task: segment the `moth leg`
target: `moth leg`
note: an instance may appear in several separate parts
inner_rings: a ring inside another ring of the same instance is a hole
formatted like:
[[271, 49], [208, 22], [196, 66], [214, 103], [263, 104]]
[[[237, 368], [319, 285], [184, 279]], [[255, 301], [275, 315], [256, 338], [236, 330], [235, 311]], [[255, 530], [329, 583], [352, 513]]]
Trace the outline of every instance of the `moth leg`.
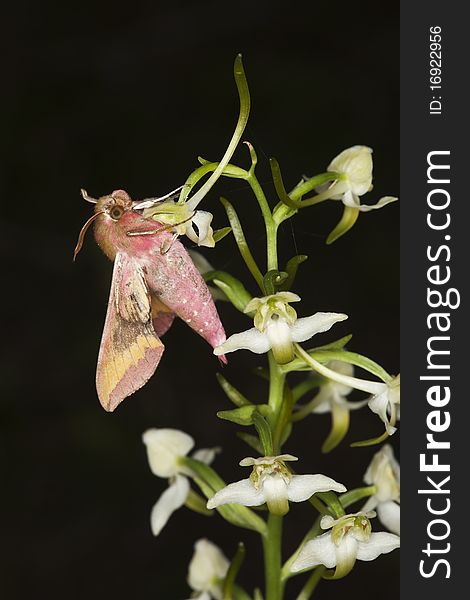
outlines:
[[183, 220], [173, 224], [164, 225], [156, 229], [150, 230], [146, 230], [138, 231], [140, 230], [132, 231], [127, 231], [126, 235], [131, 237], [138, 236], [154, 235], [160, 233], [164, 231], [169, 231], [174, 228], [187, 222], [192, 220], [196, 212], [195, 210], [191, 216]]
[[177, 239], [178, 239], [179, 235], [178, 233], [174, 233], [172, 237], [168, 242], [168, 240], [162, 243], [160, 249], [160, 253], [161, 255], [165, 255], [171, 248]]

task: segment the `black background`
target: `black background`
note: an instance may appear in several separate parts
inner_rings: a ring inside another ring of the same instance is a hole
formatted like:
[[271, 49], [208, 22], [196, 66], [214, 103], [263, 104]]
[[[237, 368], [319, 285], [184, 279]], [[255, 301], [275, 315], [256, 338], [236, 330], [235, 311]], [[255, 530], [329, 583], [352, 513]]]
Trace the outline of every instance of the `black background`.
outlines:
[[[214, 380], [218, 365], [208, 346], [179, 322], [165, 337], [166, 353], [155, 377], [112, 415], [100, 408], [94, 388], [94, 369], [110, 285], [111, 267], [89, 234], [76, 265], [70, 261], [77, 234], [91, 209], [78, 195], [81, 186], [97, 197], [123, 187], [134, 199], [162, 194], [181, 184], [195, 167], [198, 154], [215, 161], [222, 156], [236, 120], [238, 105], [232, 70], [234, 55], [241, 50], [252, 94], [252, 114], [244, 137], [254, 143], [260, 158], [259, 176], [274, 202], [266, 157], [278, 157], [287, 186], [293, 186], [302, 175], [320, 173], [340, 150], [357, 143], [374, 147], [374, 189], [367, 202], [398, 193], [398, 2], [306, 3], [136, 2], [125, 4], [80, 2], [21, 4], [4, 28], [2, 185], [5, 220], [2, 235], [4, 372], [0, 421], [2, 450], [2, 598], [181, 598], [190, 594], [185, 579], [194, 540], [207, 535], [231, 556], [241, 533], [250, 551], [240, 579], [250, 588], [262, 583], [261, 552], [255, 535], [237, 530], [215, 517], [208, 519], [180, 509], [157, 539], [150, 534], [149, 510], [167, 484], [150, 474], [140, 434], [149, 427], [177, 427], [193, 435], [198, 447], [224, 445], [215, 465], [228, 482], [247, 475], [236, 463], [252, 451], [235, 438], [235, 427], [214, 417], [215, 411], [230, 406]], [[307, 211], [283, 227], [280, 237], [282, 263], [298, 251], [311, 257], [301, 268], [294, 292], [301, 294], [300, 317], [320, 310], [346, 312], [351, 318], [320, 338], [323, 343], [353, 331], [352, 349], [373, 357], [392, 373], [398, 372], [398, 204], [361, 216], [352, 232], [329, 248], [323, 242], [341, 215], [341, 205], [331, 202]], [[299, 472], [323, 472], [351, 487], [359, 485], [374, 449], [348, 449], [348, 442], [381, 433], [382, 423], [366, 409], [352, 415], [352, 429], [340, 448], [324, 458], [318, 451], [330, 425], [328, 415], [304, 420], [284, 450], [300, 456]], [[398, 552], [371, 563], [358, 563], [352, 574], [340, 582], [320, 584], [324, 599], [369, 592], [384, 599], [397, 597]], [[214, 212], [217, 228], [227, 224], [216, 198], [221, 191], [236, 205], [255, 253], [262, 260], [264, 237], [257, 207], [243, 182], [226, 180], [208, 195], [203, 207]], [[224, 374], [256, 402], [264, 400], [265, 384], [247, 372], [265, 359], [241, 352], [232, 355]], [[214, 265], [239, 275], [256, 292], [240, 262], [233, 239], [227, 238], [206, 254]], [[286, 549], [291, 552], [312, 520], [311, 506], [294, 504], [286, 523]], [[248, 328], [249, 323], [227, 304], [219, 308], [228, 333]], [[247, 167], [246, 149], [240, 148], [233, 161]], [[294, 579], [286, 598], [293, 598], [300, 582]]]

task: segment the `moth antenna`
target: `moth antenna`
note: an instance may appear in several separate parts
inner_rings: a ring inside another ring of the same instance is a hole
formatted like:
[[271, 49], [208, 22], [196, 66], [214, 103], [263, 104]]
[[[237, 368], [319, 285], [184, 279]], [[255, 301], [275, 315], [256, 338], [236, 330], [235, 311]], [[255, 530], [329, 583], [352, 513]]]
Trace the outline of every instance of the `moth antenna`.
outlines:
[[77, 255], [80, 251], [83, 245], [84, 238], [87, 230], [94, 220], [100, 215], [106, 212], [103, 210], [96, 213], [89, 218], [85, 223], [80, 231], [77, 243], [74, 252], [73, 257], [73, 261], [75, 261]]
[[88, 202], [95, 204], [97, 203], [97, 199], [93, 198], [94, 197], [89, 196], [86, 190], [82, 188], [80, 191], [83, 198], [85, 200]]

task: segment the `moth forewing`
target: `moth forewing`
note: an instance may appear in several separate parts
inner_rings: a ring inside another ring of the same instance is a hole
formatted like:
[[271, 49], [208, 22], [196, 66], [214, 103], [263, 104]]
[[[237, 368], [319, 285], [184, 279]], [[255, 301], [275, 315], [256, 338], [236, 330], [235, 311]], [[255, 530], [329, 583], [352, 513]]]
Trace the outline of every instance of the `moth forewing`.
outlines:
[[96, 382], [97, 390], [100, 401], [105, 410], [112, 411], [128, 396], [142, 387], [155, 372], [164, 350], [164, 346], [155, 332], [152, 321], [152, 312], [150, 296], [145, 279], [145, 273], [137, 261], [123, 252], [119, 252], [115, 259], [109, 302], [98, 359]]

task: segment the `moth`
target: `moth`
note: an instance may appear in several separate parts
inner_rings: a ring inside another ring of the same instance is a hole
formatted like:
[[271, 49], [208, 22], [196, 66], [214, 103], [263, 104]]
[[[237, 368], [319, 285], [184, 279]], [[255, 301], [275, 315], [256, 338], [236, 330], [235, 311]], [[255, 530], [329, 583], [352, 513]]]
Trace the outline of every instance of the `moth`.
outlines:
[[160, 198], [136, 202], [122, 189], [95, 200], [82, 190], [83, 199], [95, 204], [94, 213], [82, 227], [74, 253], [74, 260], [82, 246], [87, 229], [93, 224], [96, 241], [104, 253], [114, 264], [110, 294], [97, 364], [96, 385], [99, 399], [105, 410], [112, 411], [127, 397], [142, 387], [155, 372], [164, 351], [164, 346], [160, 338], [171, 326], [177, 315], [214, 348], [225, 341], [226, 335], [209, 289], [184, 247], [169, 226], [143, 216], [142, 209], [151, 203], [165, 200], [175, 194], [178, 190]]

